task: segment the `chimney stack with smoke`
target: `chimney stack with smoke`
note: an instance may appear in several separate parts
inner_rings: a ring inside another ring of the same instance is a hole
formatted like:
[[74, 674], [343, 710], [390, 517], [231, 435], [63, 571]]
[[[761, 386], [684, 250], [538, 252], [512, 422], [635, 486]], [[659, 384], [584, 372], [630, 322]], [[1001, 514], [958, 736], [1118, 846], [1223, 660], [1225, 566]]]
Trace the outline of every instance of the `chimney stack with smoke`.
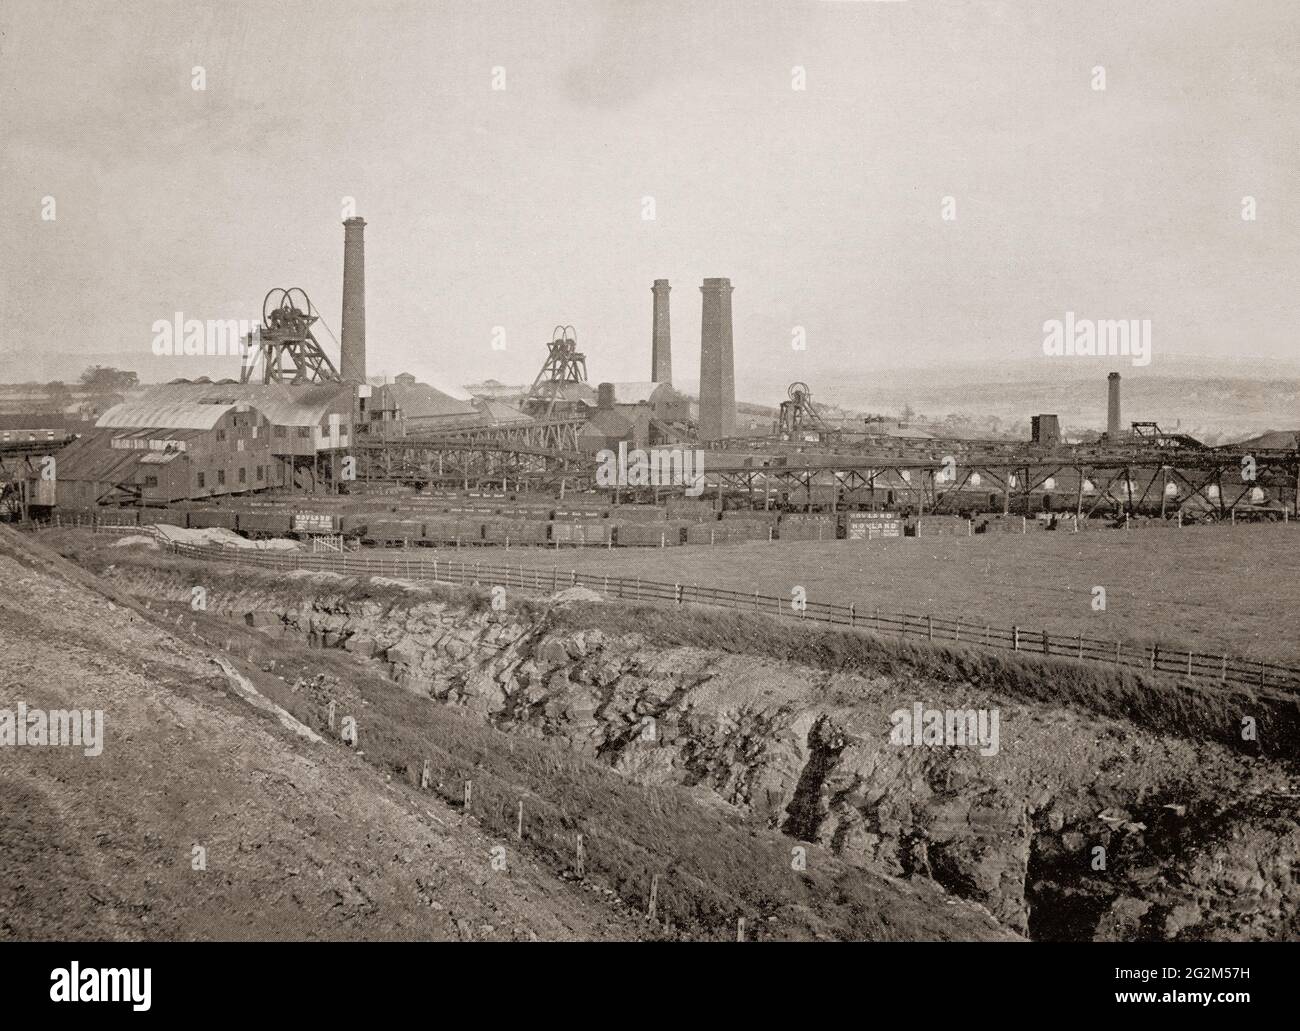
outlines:
[[669, 306], [670, 285], [668, 279], [656, 279], [652, 288], [653, 300], [652, 353], [652, 381], [659, 383], [672, 384]]
[[1114, 441], [1120, 439], [1121, 429], [1120, 384], [1121, 378], [1119, 372], [1111, 372], [1108, 377], [1108, 401], [1107, 436], [1109, 440]]
[[736, 422], [731, 296], [733, 289], [728, 278], [707, 278], [701, 288], [703, 299], [702, 311], [699, 433], [701, 441], [712, 441], [734, 436]]
[[360, 384], [366, 384], [365, 309], [364, 231], [365, 221], [358, 216], [344, 220], [345, 238], [340, 356], [340, 375], [344, 381]]

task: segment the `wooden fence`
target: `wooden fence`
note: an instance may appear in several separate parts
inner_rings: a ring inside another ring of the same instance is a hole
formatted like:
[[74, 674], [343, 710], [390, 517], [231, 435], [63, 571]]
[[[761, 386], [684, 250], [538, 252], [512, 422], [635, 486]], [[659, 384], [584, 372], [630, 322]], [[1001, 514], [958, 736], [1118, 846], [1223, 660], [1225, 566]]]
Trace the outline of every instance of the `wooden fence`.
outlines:
[[200, 546], [169, 542], [169, 551], [198, 558], [242, 562], [276, 569], [326, 571], [345, 575], [378, 576], [456, 584], [503, 587], [548, 594], [573, 586], [590, 588], [605, 597], [644, 602], [709, 605], [740, 611], [752, 611], [913, 640], [991, 648], [1250, 686], [1300, 689], [1300, 668], [1240, 657], [1099, 639], [1081, 635], [1050, 634], [1046, 631], [924, 614], [889, 612], [857, 605], [799, 599], [690, 584], [583, 573], [478, 562], [429, 558], [418, 549], [357, 554], [315, 554], [240, 547]]

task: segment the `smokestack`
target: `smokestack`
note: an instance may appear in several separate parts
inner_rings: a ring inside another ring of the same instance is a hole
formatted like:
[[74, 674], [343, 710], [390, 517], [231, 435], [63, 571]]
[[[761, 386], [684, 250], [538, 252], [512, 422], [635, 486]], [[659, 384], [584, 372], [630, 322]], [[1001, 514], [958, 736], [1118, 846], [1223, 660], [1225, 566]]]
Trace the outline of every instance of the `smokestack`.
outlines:
[[1108, 401], [1107, 436], [1109, 440], [1114, 441], [1120, 439], [1121, 429], [1120, 374], [1116, 372], [1111, 372], [1108, 377]]
[[671, 357], [669, 303], [670, 286], [668, 279], [655, 279], [652, 289], [653, 299], [652, 354], [652, 382], [671, 384]]
[[735, 431], [734, 361], [731, 304], [732, 287], [728, 278], [707, 278], [700, 289], [703, 295], [702, 310], [699, 434], [702, 441], [711, 441], [733, 436]]
[[340, 373], [343, 381], [361, 384], [366, 383], [365, 312], [364, 241], [363, 231], [366, 224], [360, 216], [344, 220], [345, 236], [340, 357]]

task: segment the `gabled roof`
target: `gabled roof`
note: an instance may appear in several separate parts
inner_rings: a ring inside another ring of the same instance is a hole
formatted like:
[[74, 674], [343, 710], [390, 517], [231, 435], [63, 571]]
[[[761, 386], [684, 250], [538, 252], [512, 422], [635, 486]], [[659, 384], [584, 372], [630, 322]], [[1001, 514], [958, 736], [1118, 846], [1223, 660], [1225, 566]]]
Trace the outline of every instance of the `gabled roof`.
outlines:
[[480, 398], [475, 403], [487, 421], [492, 425], [509, 425], [533, 422], [530, 417], [517, 409], [503, 402], [490, 398]]
[[397, 408], [402, 419], [437, 419], [477, 415], [477, 409], [468, 401], [459, 400], [427, 384], [392, 383], [375, 388], [376, 397], [372, 402], [372, 407], [387, 409]]

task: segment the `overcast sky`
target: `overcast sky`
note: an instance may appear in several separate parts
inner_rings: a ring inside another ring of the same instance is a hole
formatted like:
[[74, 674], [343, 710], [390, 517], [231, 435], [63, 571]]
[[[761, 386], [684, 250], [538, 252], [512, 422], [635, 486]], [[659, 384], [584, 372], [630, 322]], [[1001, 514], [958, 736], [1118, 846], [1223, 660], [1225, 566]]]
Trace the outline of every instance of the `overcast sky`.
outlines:
[[[1153, 372], [1188, 354], [1239, 360], [1244, 374], [1296, 356], [1300, 300], [1300, 5], [1295, 0], [996, 2], [548, 2], [83, 3], [7, 0], [0, 7], [0, 327], [4, 381], [48, 378], [40, 354], [117, 352], [151, 377], [237, 374], [236, 361], [150, 360], [151, 325], [159, 318], [256, 318], [267, 288], [303, 285], [337, 336], [345, 196], [366, 220], [369, 372], [411, 371], [434, 382], [531, 381], [555, 323], [575, 324], [593, 380], [649, 378], [652, 280], [670, 278], [676, 379], [697, 380], [702, 278], [732, 278], [739, 396], [775, 403], [790, 380], [805, 379], [829, 396], [844, 370], [1004, 361], [1042, 365], [1045, 319], [1152, 319]], [[493, 326], [506, 328], [506, 350], [492, 350]], [[793, 327], [805, 328], [807, 350], [791, 348]], [[1255, 197], [1257, 219], [1242, 220], [1244, 196]], [[944, 196], [955, 198], [956, 221], [941, 218]], [[55, 198], [56, 220], [42, 220], [43, 197]], [[1105, 90], [1093, 89], [1094, 66], [1105, 67]], [[193, 89], [193, 67], [203, 67], [207, 89]]]

